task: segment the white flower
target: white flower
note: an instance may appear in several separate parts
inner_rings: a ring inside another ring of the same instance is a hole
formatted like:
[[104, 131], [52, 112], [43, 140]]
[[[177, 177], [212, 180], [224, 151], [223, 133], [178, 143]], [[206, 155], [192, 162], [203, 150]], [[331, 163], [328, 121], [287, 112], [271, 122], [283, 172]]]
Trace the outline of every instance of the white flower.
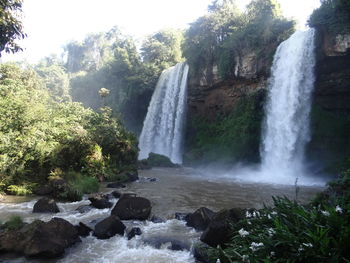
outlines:
[[247, 255], [243, 255], [242, 257], [242, 261], [245, 262], [249, 262], [249, 256]]
[[245, 230], [243, 228], [239, 230], [238, 233], [239, 233], [241, 237], [245, 237], [245, 236], [249, 235], [249, 232]]
[[246, 211], [246, 218], [251, 218], [252, 216], [252, 214], [248, 211]]
[[217, 258], [216, 263], [221, 263], [220, 259], [218, 259]]
[[249, 221], [246, 223], [249, 225], [253, 224]]
[[250, 247], [249, 247], [253, 252], [258, 250], [259, 249], [264, 246], [264, 244], [260, 242], [261, 243], [252, 242]]
[[277, 215], [277, 213], [278, 212], [275, 211], [271, 212], [271, 215]]
[[303, 243], [302, 242], [303, 246], [312, 248], [314, 246], [310, 243]]
[[268, 219], [272, 219], [272, 218], [269, 213], [267, 216]]
[[298, 249], [298, 252], [304, 251], [304, 249], [301, 245]]
[[343, 210], [338, 204], [335, 209], [336, 212], [341, 213], [343, 212]]
[[321, 211], [321, 213], [325, 216], [330, 216], [330, 213], [327, 211]]
[[270, 237], [274, 235], [276, 232], [273, 228], [269, 228], [267, 231]]
[[270, 256], [273, 257], [275, 256], [275, 252], [273, 251], [271, 251]]

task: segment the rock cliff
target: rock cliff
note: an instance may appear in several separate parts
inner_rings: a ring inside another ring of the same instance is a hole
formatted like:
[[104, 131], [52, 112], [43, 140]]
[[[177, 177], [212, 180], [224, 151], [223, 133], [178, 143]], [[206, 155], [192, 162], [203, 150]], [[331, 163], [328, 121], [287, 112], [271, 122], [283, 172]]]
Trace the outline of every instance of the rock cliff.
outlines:
[[331, 33], [320, 27], [317, 31], [316, 64], [316, 77], [314, 97], [311, 122], [312, 132], [311, 141], [308, 149], [311, 159], [316, 160], [320, 160], [325, 163], [330, 172], [336, 171], [344, 160], [350, 155], [350, 59], [350, 34], [337, 34]]
[[[190, 74], [188, 92], [188, 111], [186, 137], [185, 162], [194, 164], [201, 159], [205, 162], [223, 160], [228, 162], [237, 161], [259, 161], [259, 148], [264, 99], [274, 52], [278, 44], [270, 47], [263, 52], [244, 51], [235, 58], [235, 64], [232, 76], [225, 79], [221, 78], [216, 64], [198, 74]], [[319, 29], [317, 34], [316, 61], [316, 79], [311, 122], [312, 137], [307, 152], [310, 159], [331, 166], [337, 166], [350, 152], [350, 39], [350, 35], [331, 34]]]

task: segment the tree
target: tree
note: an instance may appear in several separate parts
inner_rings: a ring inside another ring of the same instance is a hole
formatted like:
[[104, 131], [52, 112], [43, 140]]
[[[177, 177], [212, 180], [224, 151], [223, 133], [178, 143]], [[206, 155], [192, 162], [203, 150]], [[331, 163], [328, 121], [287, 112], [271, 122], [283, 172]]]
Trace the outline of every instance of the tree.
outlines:
[[5, 51], [7, 53], [14, 53], [23, 49], [15, 42], [19, 39], [23, 39], [26, 35], [23, 32], [22, 22], [19, 19], [19, 14], [22, 10], [22, 0], [0, 0], [0, 58], [1, 56], [1, 52]]
[[147, 37], [144, 41], [141, 48], [141, 54], [145, 63], [153, 64], [158, 67], [162, 70], [169, 67], [174, 65], [182, 60], [182, 55], [181, 46], [184, 38], [182, 30], [170, 29], [163, 29], [156, 33]]

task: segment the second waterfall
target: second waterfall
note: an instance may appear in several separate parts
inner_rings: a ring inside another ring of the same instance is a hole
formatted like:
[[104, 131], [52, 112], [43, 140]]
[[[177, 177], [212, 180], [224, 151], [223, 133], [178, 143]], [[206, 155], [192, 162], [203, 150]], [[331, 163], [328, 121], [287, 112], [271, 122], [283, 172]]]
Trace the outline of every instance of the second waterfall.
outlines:
[[139, 140], [139, 149], [140, 147], [139, 159], [143, 159], [147, 158], [149, 153], [152, 152], [164, 155], [170, 158], [173, 163], [182, 163], [183, 130], [185, 118], [187, 78], [189, 68], [186, 63], [179, 63], [176, 65], [163, 71], [159, 79], [151, 100]]

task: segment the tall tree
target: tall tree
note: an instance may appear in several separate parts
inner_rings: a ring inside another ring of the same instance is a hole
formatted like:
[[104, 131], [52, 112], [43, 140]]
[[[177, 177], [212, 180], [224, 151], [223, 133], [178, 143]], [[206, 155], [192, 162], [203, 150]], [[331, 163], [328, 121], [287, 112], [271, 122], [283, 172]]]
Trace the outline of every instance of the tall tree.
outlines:
[[19, 39], [23, 39], [26, 35], [23, 32], [22, 22], [20, 21], [19, 16], [22, 10], [22, 0], [0, 0], [0, 58], [1, 56], [1, 52], [14, 53], [23, 49], [15, 42]]

